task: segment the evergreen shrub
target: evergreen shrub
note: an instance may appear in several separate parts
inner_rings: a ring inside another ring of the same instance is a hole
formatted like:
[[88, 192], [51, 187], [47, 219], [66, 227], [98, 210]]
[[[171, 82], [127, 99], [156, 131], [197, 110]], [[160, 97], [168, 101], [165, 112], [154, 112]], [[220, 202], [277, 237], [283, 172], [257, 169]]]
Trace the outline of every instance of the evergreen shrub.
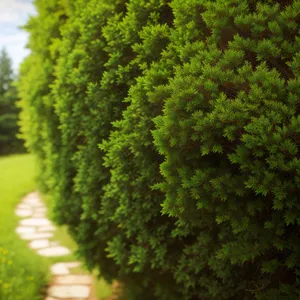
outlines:
[[201, 15], [207, 29], [205, 40], [191, 43], [198, 51], [176, 70], [176, 75], [165, 88], [169, 95], [164, 102], [163, 115], [155, 119], [156, 129], [153, 133], [158, 151], [166, 158], [159, 168], [165, 179], [157, 186], [166, 196], [162, 204], [162, 214], [177, 218], [177, 228], [173, 230], [182, 236], [189, 235], [193, 241], [182, 253], [181, 266], [175, 273], [178, 282], [193, 282], [199, 278], [200, 254], [209, 249], [209, 258], [202, 262], [221, 278], [229, 275], [224, 272], [238, 270], [246, 287], [239, 299], [248, 291], [253, 292], [258, 299], [297, 299], [299, 295], [298, 283], [300, 256], [300, 238], [299, 234], [300, 206], [298, 195], [299, 189], [299, 91], [299, 33], [300, 1], [289, 1], [290, 5], [274, 1], [263, 3], [252, 1], [217, 1], [205, 4], [206, 9]]
[[23, 132], [29, 147], [39, 157], [41, 187], [53, 196], [56, 222], [66, 224], [79, 246], [78, 253], [90, 268], [98, 268], [107, 280], [117, 279], [124, 282], [128, 299], [299, 299], [300, 239], [299, 235], [300, 205], [298, 200], [299, 184], [299, 124], [300, 1], [205, 0], [101, 0], [79, 0], [73, 3], [60, 0], [36, 0], [39, 14], [29, 22], [31, 54], [24, 63], [19, 88], [21, 96]]

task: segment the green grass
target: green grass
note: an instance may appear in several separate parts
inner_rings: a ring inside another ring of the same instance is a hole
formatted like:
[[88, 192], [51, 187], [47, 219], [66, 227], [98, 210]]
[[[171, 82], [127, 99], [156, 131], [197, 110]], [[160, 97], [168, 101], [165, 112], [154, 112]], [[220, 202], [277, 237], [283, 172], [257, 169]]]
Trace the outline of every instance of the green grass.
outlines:
[[38, 256], [28, 247], [26, 242], [21, 240], [14, 231], [18, 222], [18, 218], [13, 214], [16, 206], [24, 195], [36, 189], [34, 180], [35, 172], [35, 162], [33, 156], [27, 154], [25, 155], [20, 155], [4, 157], [0, 157], [0, 254], [0, 300], [41, 300], [45, 291], [46, 286], [49, 280], [49, 276], [48, 272], [49, 262], [45, 259]]
[[107, 297], [111, 296], [112, 292], [112, 288], [110, 284], [109, 284], [102, 278], [96, 275], [98, 274], [95, 271], [94, 276], [94, 286], [95, 292], [97, 299], [102, 300], [106, 299]]

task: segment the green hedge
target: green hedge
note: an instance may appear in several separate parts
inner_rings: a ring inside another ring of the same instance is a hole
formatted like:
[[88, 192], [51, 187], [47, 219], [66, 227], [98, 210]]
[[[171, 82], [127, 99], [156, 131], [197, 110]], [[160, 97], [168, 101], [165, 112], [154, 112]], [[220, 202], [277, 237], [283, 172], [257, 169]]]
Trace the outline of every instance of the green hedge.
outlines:
[[299, 95], [300, 1], [268, 1], [140, 0], [79, 0], [75, 2], [37, 0], [38, 14], [29, 21], [31, 55], [24, 61], [19, 88], [21, 96], [23, 132], [29, 147], [40, 157], [40, 187], [54, 196], [56, 222], [68, 225], [72, 235], [79, 245], [78, 251], [90, 268], [99, 268], [106, 280], [118, 279], [125, 283], [128, 299], [271, 299], [299, 299], [300, 239], [299, 235], [300, 205], [298, 200], [299, 184]]

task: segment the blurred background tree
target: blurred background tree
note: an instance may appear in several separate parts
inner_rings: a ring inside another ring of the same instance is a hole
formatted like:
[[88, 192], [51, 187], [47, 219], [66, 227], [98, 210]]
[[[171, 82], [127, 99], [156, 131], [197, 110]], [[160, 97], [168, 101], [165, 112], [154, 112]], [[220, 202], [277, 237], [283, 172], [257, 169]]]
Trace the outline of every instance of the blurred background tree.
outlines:
[[19, 152], [24, 152], [23, 142], [17, 138], [18, 128], [17, 122], [18, 118], [18, 109], [16, 106], [16, 101], [18, 100], [17, 91], [14, 82], [15, 77], [13, 71], [12, 66], [12, 62], [5, 48], [3, 48], [0, 53], [0, 155]]

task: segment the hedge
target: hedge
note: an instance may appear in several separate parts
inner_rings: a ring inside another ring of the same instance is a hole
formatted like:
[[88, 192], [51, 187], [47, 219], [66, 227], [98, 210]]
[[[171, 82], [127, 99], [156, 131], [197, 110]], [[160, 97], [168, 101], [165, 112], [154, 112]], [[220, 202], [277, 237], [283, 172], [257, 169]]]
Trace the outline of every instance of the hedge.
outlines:
[[125, 283], [127, 299], [278, 299], [299, 299], [300, 240], [299, 233], [300, 214], [299, 194], [299, 97], [300, 1], [172, 0], [101, 0], [79, 0], [71, 4], [61, 0], [37, 0], [38, 14], [29, 21], [31, 55], [24, 61], [19, 87], [21, 97], [23, 132], [29, 148], [40, 158], [40, 188], [54, 197], [56, 222], [66, 224], [79, 246], [78, 252], [90, 269], [97, 268], [107, 280], [117, 279]]

